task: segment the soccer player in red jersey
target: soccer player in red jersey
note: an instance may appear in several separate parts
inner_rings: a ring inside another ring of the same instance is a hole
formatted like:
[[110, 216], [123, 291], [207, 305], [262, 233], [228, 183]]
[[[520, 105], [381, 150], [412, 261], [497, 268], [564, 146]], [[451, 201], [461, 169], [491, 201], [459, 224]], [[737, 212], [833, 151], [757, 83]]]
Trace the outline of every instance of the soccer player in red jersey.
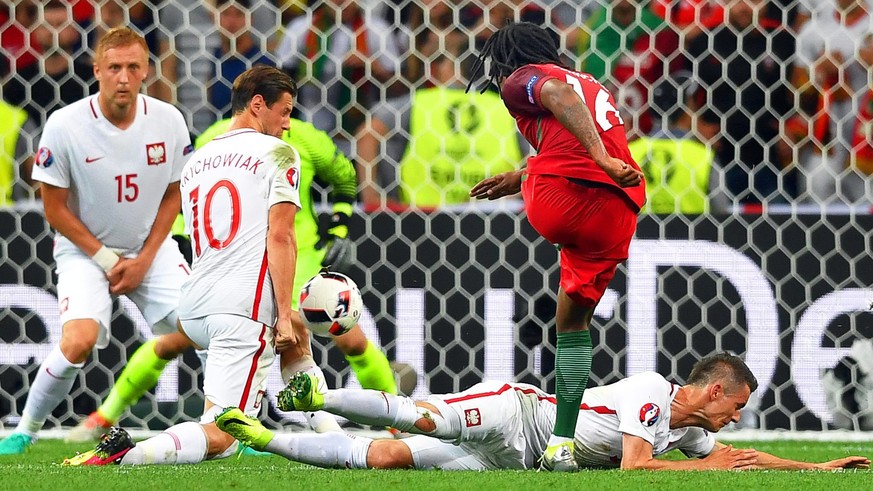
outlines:
[[492, 60], [485, 77], [499, 89], [505, 105], [516, 120], [518, 128], [538, 153], [521, 170], [500, 174], [481, 181], [469, 192], [473, 198], [492, 199], [522, 192], [529, 223], [545, 238], [560, 247], [561, 280], [557, 298], [556, 327], [557, 331], [556, 376], [557, 411], [554, 429], [543, 457], [542, 468], [557, 471], [576, 471], [573, 437], [581, 401], [591, 368], [592, 346], [589, 327], [595, 308], [620, 263], [627, 259], [630, 242], [636, 228], [637, 215], [645, 200], [643, 175], [629, 151], [622, 120], [612, 95], [590, 75], [573, 71], [563, 66], [554, 40], [548, 31], [534, 24], [522, 22], [508, 25], [491, 36], [485, 44], [475, 67], [468, 90], [484, 70], [486, 59]]

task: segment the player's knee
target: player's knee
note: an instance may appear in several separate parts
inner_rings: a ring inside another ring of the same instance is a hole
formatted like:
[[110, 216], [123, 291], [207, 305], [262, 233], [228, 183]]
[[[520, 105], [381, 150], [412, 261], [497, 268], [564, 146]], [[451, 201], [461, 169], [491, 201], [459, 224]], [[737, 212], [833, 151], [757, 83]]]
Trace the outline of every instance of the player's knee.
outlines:
[[73, 364], [81, 363], [87, 360], [97, 341], [97, 332], [95, 329], [93, 335], [87, 330], [71, 330], [65, 329], [60, 342], [60, 349], [66, 359]]
[[412, 453], [408, 446], [398, 440], [377, 440], [370, 445], [367, 455], [367, 463], [368, 467], [378, 469], [393, 469], [410, 468], [414, 466]]

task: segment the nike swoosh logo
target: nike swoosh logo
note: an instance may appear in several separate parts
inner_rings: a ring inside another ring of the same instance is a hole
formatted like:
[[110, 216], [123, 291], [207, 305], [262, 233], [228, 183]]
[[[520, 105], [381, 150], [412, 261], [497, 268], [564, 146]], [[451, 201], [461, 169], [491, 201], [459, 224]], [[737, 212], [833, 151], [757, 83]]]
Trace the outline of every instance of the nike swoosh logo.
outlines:
[[232, 418], [225, 420], [223, 423], [226, 428], [228, 425], [235, 424], [243, 426], [249, 426], [249, 424], [248, 423], [237, 418]]
[[92, 163], [99, 160], [103, 158], [102, 156], [100, 157], [96, 157], [92, 158], [90, 157], [86, 157], [85, 162], [88, 164]]

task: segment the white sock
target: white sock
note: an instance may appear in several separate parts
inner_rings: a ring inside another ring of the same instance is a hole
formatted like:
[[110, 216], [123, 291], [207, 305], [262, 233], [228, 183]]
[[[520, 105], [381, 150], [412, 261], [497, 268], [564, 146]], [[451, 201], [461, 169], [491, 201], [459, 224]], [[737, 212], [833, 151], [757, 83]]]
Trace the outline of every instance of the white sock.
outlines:
[[402, 431], [409, 431], [420, 416], [412, 399], [372, 390], [346, 389], [329, 390], [325, 395], [325, 410], [353, 421], [360, 424], [375, 426], [390, 426]]
[[367, 468], [367, 455], [369, 447], [373, 440], [368, 438], [352, 436], [341, 432], [333, 432], [321, 434], [277, 433], [264, 449], [272, 453], [283, 456], [293, 461], [325, 468], [347, 468], [362, 469]]
[[[319, 386], [317, 390], [322, 393], [328, 392], [323, 371], [315, 363], [311, 357], [306, 356], [282, 368], [281, 370], [283, 382], [287, 384], [291, 376], [302, 371], [314, 376], [319, 382]], [[316, 412], [305, 412], [304, 414], [311, 429], [318, 433], [335, 432], [342, 432], [341, 428], [334, 417], [330, 414], [324, 411], [318, 411]]]
[[[358, 423], [374, 426], [390, 426], [401, 431], [427, 435], [447, 440], [459, 438], [461, 433], [460, 417], [451, 408], [449, 414], [441, 414], [416, 405], [414, 400], [410, 398], [371, 390], [347, 389], [336, 389], [325, 394], [325, 410]], [[435, 425], [433, 431], [424, 431], [415, 427], [415, 423], [422, 418], [429, 420]]]
[[57, 344], [44, 360], [33, 383], [31, 384], [21, 420], [16, 428], [16, 432], [26, 434], [34, 438], [50, 414], [70, 392], [79, 370], [85, 363], [74, 364], [67, 360]]
[[206, 435], [201, 425], [195, 422], [187, 422], [175, 425], [156, 436], [140, 442], [123, 457], [120, 464], [125, 465], [158, 464], [192, 464], [201, 462], [206, 459], [207, 445]]
[[547, 445], [550, 447], [568, 442], [574, 441], [574, 438], [565, 437], [552, 434], [549, 438]]

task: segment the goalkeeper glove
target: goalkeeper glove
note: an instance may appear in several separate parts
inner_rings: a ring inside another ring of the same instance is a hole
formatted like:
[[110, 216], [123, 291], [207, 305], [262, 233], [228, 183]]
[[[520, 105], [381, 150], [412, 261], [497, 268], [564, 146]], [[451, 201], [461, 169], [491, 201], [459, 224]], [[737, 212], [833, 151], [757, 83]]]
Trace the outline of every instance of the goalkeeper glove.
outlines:
[[318, 249], [327, 248], [322, 262], [322, 266], [328, 267], [332, 270], [341, 272], [347, 271], [351, 264], [352, 243], [348, 236], [348, 223], [350, 219], [351, 208], [346, 213], [335, 208], [335, 212], [329, 217], [323, 217], [319, 221], [319, 240], [315, 247]]

